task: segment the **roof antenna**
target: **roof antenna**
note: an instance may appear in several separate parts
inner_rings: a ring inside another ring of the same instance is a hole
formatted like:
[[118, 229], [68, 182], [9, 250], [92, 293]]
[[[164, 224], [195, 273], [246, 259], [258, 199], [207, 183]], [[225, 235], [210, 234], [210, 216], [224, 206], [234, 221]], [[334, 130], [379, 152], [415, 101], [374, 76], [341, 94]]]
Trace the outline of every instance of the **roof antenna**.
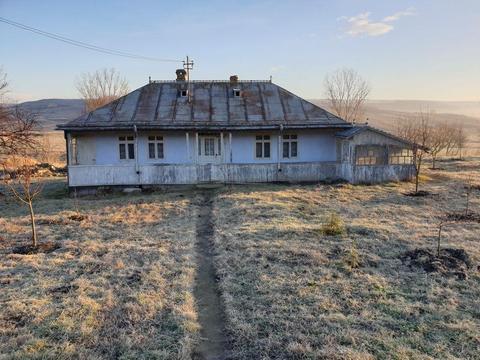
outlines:
[[183, 67], [185, 71], [186, 69], [187, 85], [187, 91], [188, 101], [190, 104], [191, 100], [190, 81], [190, 70], [194, 69], [193, 68], [194, 63], [193, 60], [190, 60], [188, 54], [186, 57], [186, 60], [183, 61]]

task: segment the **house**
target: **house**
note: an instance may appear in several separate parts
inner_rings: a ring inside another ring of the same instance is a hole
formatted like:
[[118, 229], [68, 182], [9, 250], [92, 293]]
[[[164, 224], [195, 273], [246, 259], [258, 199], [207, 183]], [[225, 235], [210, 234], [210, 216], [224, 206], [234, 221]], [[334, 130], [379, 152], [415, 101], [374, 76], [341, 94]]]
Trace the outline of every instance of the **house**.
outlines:
[[186, 81], [184, 70], [177, 70], [177, 79], [172, 81], [150, 81], [144, 86], [96, 110], [57, 128], [64, 131], [67, 142], [68, 174], [69, 187], [128, 186], [141, 186], [175, 184], [275, 182], [306, 182], [344, 180], [354, 183], [370, 183], [410, 179], [413, 173], [411, 144], [385, 132], [363, 125], [353, 125], [269, 81], [241, 81], [235, 76], [225, 81]]

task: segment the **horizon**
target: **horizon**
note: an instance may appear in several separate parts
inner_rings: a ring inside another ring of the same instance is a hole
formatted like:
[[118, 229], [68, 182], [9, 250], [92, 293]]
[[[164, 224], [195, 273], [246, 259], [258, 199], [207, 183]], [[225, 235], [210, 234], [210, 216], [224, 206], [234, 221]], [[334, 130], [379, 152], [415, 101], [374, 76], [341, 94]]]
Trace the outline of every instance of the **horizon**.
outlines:
[[[192, 78], [228, 79], [230, 74], [238, 74], [241, 79], [268, 79], [272, 74], [274, 82], [306, 99], [323, 99], [323, 77], [336, 69], [346, 67], [356, 69], [372, 86], [371, 100], [394, 101], [480, 102], [480, 70], [476, 61], [480, 56], [480, 48], [474, 45], [480, 36], [480, 3], [468, 0], [460, 6], [445, 0], [435, 0], [379, 3], [374, 0], [355, 1], [344, 0], [333, 3], [322, 1], [294, 0], [276, 1], [270, 0], [237, 2], [216, 0], [203, 5], [190, 0], [180, 6], [167, 2], [143, 1], [141, 6], [125, 1], [97, 3], [91, 0], [80, 3], [72, 3], [55, 0], [40, 2], [3, 0], [0, 4], [0, 16], [35, 28], [98, 46], [125, 51], [144, 56], [183, 59], [188, 53], [195, 62]], [[69, 45], [0, 23], [2, 61], [0, 65], [8, 75], [11, 97], [19, 102], [47, 99], [77, 99], [74, 81], [80, 74], [103, 68], [116, 68], [129, 82], [131, 90], [148, 83], [148, 78], [173, 80], [175, 71], [181, 64], [135, 60], [99, 53]], [[95, 8], [86, 15], [85, 8]]]

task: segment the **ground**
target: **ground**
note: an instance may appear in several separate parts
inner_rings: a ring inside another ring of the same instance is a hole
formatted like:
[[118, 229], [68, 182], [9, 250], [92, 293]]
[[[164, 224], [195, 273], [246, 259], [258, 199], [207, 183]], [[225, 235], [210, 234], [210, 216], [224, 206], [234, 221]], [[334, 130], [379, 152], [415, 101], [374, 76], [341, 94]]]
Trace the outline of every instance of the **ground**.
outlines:
[[[0, 358], [97, 358], [101, 359], [132, 358], [186, 359], [191, 358], [327, 358], [331, 359], [410, 358], [445, 358], [480, 359], [480, 272], [479, 223], [445, 223], [442, 233], [442, 248], [460, 248], [467, 251], [472, 265], [464, 272], [428, 272], [405, 257], [408, 252], [418, 248], [435, 251], [439, 220], [445, 213], [463, 211], [466, 201], [465, 181], [480, 186], [480, 160], [439, 163], [443, 170], [426, 171], [420, 187], [433, 193], [425, 197], [405, 196], [413, 187], [408, 183], [368, 186], [336, 185], [261, 185], [227, 186], [218, 189], [184, 190], [125, 195], [108, 194], [100, 197], [75, 199], [67, 197], [63, 180], [51, 180], [36, 205], [40, 241], [61, 246], [52, 252], [24, 255], [11, 253], [13, 248], [28, 241], [28, 218], [26, 209], [0, 198]], [[475, 187], [470, 198], [470, 209], [480, 212], [480, 189]], [[223, 329], [223, 337], [201, 329], [206, 324]], [[333, 229], [339, 231], [326, 231], [325, 224], [332, 217], [341, 222]], [[217, 346], [206, 345], [204, 336], [217, 336]], [[206, 291], [198, 284], [207, 284], [213, 291]]]

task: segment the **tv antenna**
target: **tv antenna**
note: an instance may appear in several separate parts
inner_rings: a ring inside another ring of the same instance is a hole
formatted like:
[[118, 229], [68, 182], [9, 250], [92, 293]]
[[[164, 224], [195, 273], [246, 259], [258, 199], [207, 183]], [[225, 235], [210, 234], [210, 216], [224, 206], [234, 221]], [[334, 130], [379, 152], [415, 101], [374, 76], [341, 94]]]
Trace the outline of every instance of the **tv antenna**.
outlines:
[[188, 54], [186, 57], [186, 60], [183, 60], [183, 67], [186, 72], [187, 84], [187, 90], [188, 102], [191, 102], [190, 80], [190, 70], [194, 69], [193, 68], [194, 63], [193, 60], [190, 60]]

